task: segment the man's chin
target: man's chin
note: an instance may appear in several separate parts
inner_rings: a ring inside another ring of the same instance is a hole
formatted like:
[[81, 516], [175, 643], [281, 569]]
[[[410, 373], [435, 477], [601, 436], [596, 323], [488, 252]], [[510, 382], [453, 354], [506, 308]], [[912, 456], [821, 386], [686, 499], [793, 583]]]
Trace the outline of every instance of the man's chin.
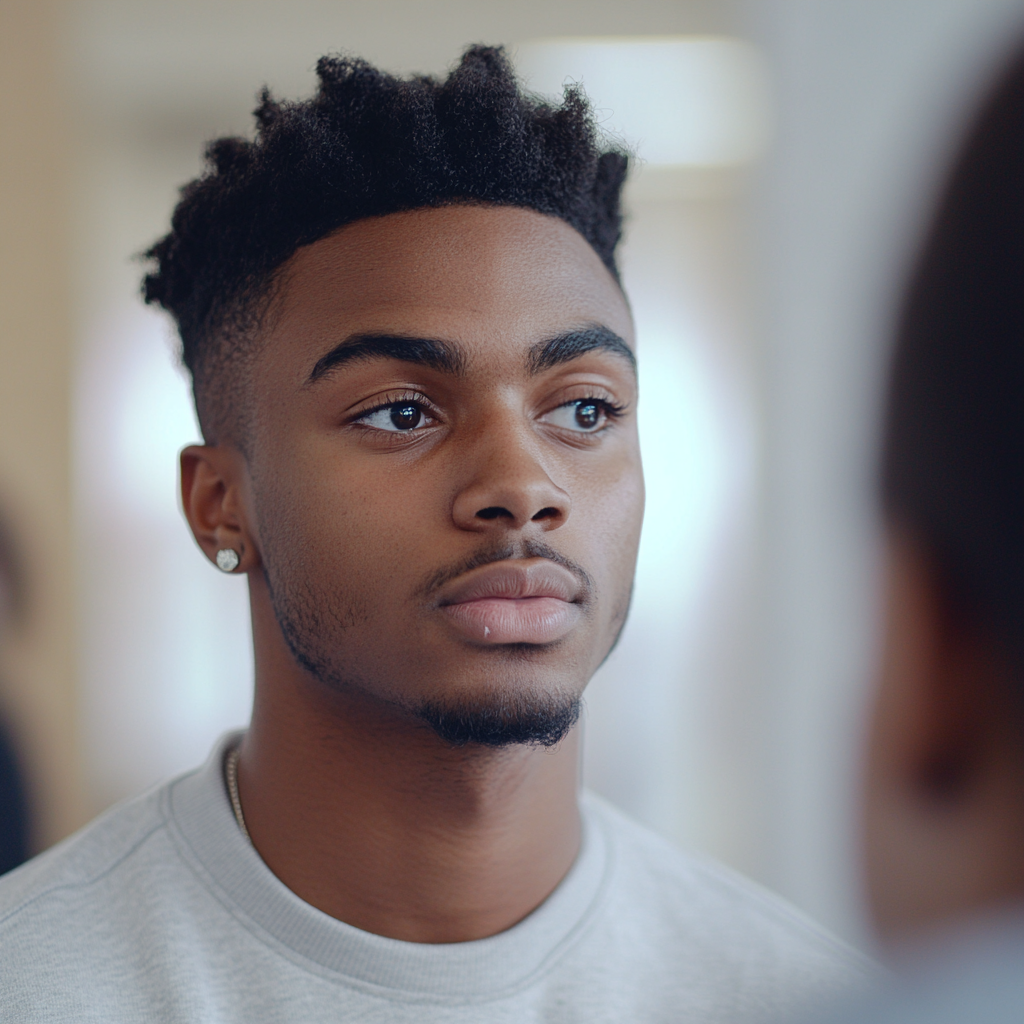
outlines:
[[413, 709], [416, 717], [431, 727], [440, 738], [453, 746], [480, 745], [494, 748], [521, 745], [552, 747], [561, 741], [579, 720], [582, 699], [578, 696], [551, 696], [529, 698], [518, 695], [495, 696], [486, 702], [427, 702]]

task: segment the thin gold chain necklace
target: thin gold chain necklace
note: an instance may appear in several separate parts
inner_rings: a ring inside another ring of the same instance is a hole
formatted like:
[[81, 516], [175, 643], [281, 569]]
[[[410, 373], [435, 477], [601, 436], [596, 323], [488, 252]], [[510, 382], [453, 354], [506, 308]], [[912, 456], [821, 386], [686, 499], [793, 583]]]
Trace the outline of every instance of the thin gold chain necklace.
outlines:
[[238, 761], [240, 752], [238, 747], [234, 747], [228, 754], [225, 761], [225, 776], [230, 799], [236, 820], [241, 831], [250, 844], [252, 841], [245, 823], [240, 798], [238, 786]]

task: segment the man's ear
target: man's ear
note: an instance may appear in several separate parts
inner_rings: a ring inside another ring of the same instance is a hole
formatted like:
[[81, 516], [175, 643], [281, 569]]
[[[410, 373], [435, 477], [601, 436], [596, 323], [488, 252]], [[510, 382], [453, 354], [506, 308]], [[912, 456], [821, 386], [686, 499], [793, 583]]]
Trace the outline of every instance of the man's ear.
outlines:
[[886, 651], [873, 713], [863, 810], [866, 880], [875, 923], [883, 939], [898, 939], [1024, 894], [1024, 766], [1020, 753], [1021, 715], [1014, 702], [1012, 673], [994, 636], [959, 603], [933, 557], [913, 536], [893, 531], [889, 543]]
[[999, 672], [987, 638], [957, 605], [946, 582], [928, 551], [911, 537], [904, 535], [894, 538], [890, 548], [895, 579], [890, 602], [890, 654], [900, 661], [898, 666], [891, 665], [887, 685], [895, 691], [907, 781], [924, 803], [934, 802], [935, 809], [968, 796], [984, 757]]
[[247, 474], [244, 457], [235, 448], [226, 445], [208, 446], [193, 445], [185, 448], [180, 455], [181, 493], [183, 509], [197, 543], [211, 561], [218, 565], [217, 553], [226, 550], [234, 551], [238, 557], [238, 563], [231, 572], [247, 573], [261, 566], [259, 550], [248, 524], [243, 499], [243, 489]]
[[934, 565], [914, 535], [893, 528], [888, 535], [886, 586], [886, 640], [873, 710], [866, 772], [862, 824], [867, 888], [874, 921], [882, 939], [900, 939], [943, 916], [960, 901], [950, 896], [950, 867], [962, 861], [960, 804], [970, 787], [971, 730], [958, 715], [947, 658], [950, 638], [945, 636], [946, 604]]

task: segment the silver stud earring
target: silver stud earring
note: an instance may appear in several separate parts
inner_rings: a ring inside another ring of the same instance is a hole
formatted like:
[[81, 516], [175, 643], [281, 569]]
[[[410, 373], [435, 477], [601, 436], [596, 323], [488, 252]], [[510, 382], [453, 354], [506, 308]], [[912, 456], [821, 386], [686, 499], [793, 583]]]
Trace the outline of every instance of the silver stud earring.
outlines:
[[238, 566], [240, 562], [240, 556], [236, 551], [230, 548], [224, 548], [218, 550], [216, 554], [216, 564], [224, 573], [232, 573]]

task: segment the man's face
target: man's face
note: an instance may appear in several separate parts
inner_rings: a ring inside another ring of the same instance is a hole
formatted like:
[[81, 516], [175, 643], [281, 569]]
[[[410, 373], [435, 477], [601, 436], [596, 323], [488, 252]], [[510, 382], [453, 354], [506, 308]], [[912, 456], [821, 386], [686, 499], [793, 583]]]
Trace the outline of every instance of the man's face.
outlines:
[[455, 206], [363, 220], [299, 251], [285, 268], [253, 372], [255, 421], [249, 449], [252, 530], [264, 564], [277, 619], [297, 660], [333, 688], [350, 687], [421, 714], [453, 736], [473, 717], [495, 725], [527, 726], [523, 736], [545, 739], [543, 721], [574, 703], [618, 636], [628, 609], [643, 509], [643, 487], [635, 415], [637, 395], [631, 315], [620, 290], [587, 242], [563, 221], [521, 209]]

